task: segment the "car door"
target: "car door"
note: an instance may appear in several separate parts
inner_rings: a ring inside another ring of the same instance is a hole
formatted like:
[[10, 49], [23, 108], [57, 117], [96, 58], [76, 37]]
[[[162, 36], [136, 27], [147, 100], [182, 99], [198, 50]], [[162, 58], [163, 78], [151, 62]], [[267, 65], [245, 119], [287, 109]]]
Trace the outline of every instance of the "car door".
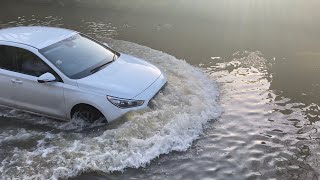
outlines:
[[[63, 88], [64, 84], [55, 72], [43, 61], [38, 56], [31, 52], [25, 49], [19, 48], [14, 48], [15, 53], [15, 59], [17, 70], [16, 69], [17, 75], [12, 81], [14, 89], [14, 94], [13, 98], [17, 107], [26, 110], [42, 114], [56, 117], [61, 118], [66, 118], [65, 103], [64, 99]], [[57, 82], [44, 83], [40, 83], [37, 81], [38, 77], [47, 72], [49, 72], [55, 75], [57, 79]]]
[[14, 56], [10, 56], [10, 50], [12, 49], [5, 47], [7, 46], [0, 45], [0, 105], [6, 105], [4, 106], [14, 107], [15, 103], [13, 99], [14, 92], [14, 88], [11, 80], [15, 79], [16, 72], [15, 74], [14, 70], [15, 72], [15, 65], [13, 57]]

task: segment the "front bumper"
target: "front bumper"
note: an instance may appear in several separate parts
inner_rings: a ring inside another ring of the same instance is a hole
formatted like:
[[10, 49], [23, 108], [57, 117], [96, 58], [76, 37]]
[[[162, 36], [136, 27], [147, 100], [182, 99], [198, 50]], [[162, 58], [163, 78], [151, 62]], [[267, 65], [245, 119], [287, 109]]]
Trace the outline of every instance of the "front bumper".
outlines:
[[131, 111], [134, 111], [142, 109], [147, 108], [150, 101], [164, 86], [167, 82], [167, 78], [162, 74], [161, 74], [156, 81], [152, 84], [146, 89], [142, 92], [133, 98], [132, 99], [140, 100], [144, 100], [145, 101], [143, 105], [137, 107], [122, 109], [117, 107], [113, 105], [111, 114], [107, 112], [103, 112], [109, 122], [112, 121], [113, 121], [127, 113]]

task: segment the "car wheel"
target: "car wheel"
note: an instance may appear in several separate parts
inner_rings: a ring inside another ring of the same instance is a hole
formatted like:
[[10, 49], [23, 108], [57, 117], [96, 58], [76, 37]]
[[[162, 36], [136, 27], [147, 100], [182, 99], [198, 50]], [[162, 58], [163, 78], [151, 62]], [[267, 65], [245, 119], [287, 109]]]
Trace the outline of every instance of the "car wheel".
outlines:
[[92, 123], [93, 123], [98, 120], [102, 120], [105, 121], [105, 119], [101, 112], [94, 108], [95, 107], [87, 106], [80, 106], [75, 110], [74, 111], [72, 117], [74, 119], [81, 119], [87, 122]]

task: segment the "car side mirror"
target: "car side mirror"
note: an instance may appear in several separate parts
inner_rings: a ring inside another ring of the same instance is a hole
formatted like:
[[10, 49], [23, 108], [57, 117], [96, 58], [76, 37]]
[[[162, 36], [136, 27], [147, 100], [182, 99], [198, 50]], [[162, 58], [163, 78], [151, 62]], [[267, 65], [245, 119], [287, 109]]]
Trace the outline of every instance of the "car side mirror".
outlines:
[[110, 47], [109, 44], [105, 43], [102, 44], [108, 47]]
[[37, 79], [39, 83], [45, 83], [52, 82], [56, 81], [56, 77], [52, 74], [48, 72], [44, 74], [39, 77], [37, 78], [39, 79]]

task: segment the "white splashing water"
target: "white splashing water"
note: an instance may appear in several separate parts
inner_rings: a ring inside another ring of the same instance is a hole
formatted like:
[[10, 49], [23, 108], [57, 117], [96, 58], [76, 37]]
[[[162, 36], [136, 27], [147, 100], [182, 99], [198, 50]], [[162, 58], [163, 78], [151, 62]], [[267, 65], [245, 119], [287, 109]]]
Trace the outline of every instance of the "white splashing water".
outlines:
[[[87, 171], [100, 171], [105, 172], [122, 171], [129, 167], [137, 168], [146, 166], [152, 160], [162, 154], [166, 154], [172, 151], [185, 151], [202, 132], [205, 124], [209, 121], [218, 117], [221, 113], [221, 109], [217, 103], [218, 93], [215, 83], [200, 69], [192, 66], [185, 62], [167, 54], [128, 42], [112, 40], [109, 44], [116, 50], [145, 59], [158, 67], [168, 76], [168, 84], [163, 93], [161, 93], [153, 100], [154, 108], [128, 114], [125, 121], [116, 128], [106, 130], [98, 135], [92, 137], [84, 133], [45, 131], [25, 128], [7, 129], [1, 129], [0, 136], [0, 142], [5, 155], [0, 165], [0, 171], [4, 179], [18, 178], [27, 179], [54, 179], [71, 177]], [[63, 124], [53, 121], [42, 121], [40, 121], [58, 129], [70, 129], [70, 126], [77, 125], [77, 122]], [[14, 142], [21, 144], [29, 144], [25, 146], [16, 146], [9, 143]], [[3, 147], [3, 143], [7, 143], [7, 147]]]

